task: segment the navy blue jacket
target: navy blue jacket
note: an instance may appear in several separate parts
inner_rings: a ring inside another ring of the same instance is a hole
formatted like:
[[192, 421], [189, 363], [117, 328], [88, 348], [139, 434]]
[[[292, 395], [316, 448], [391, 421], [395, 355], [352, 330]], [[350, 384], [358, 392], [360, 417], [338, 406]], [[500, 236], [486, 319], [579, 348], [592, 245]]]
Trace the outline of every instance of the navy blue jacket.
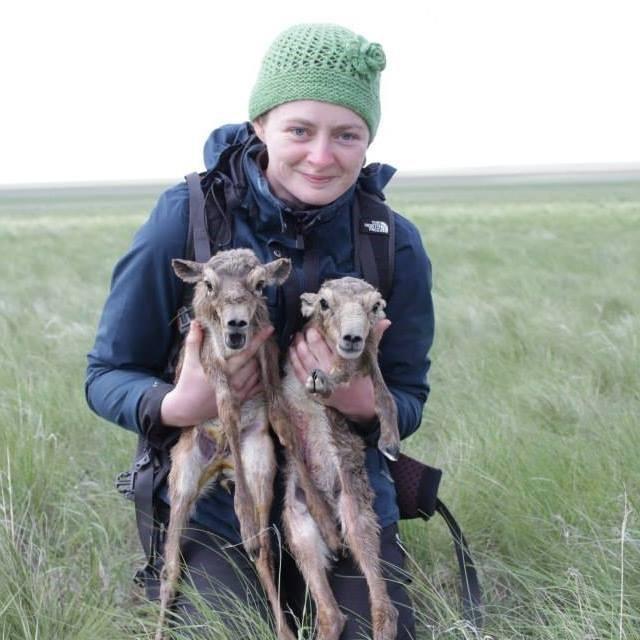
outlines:
[[[172, 323], [183, 300], [183, 283], [172, 273], [171, 258], [186, 257], [188, 222], [188, 191], [185, 182], [164, 191], [146, 223], [137, 232], [129, 249], [116, 265], [94, 345], [89, 355], [85, 388], [89, 406], [102, 417], [135, 432], [151, 435], [164, 429], [159, 418], [161, 401], [172, 386], [165, 373], [174, 334]], [[415, 225], [395, 213], [395, 274], [391, 292], [387, 297], [386, 314], [392, 322], [380, 344], [380, 366], [384, 378], [397, 403], [400, 435], [405, 438], [418, 428], [429, 389], [426, 380], [429, 363], [428, 352], [433, 340], [434, 321], [431, 294], [431, 267]], [[255, 157], [264, 147], [258, 145], [243, 157], [243, 170], [249, 186], [245, 200], [234, 213], [233, 247], [250, 247], [264, 263], [282, 255], [293, 260], [292, 276], [304, 283], [302, 261], [304, 249], [296, 248], [296, 238], [287, 231], [292, 217], [304, 215], [307, 236], [320, 251], [320, 281], [346, 275], [362, 276], [354, 269], [351, 207], [356, 185], [331, 204], [305, 212], [293, 212], [271, 192]], [[376, 498], [374, 506], [382, 527], [394, 523], [399, 517], [393, 485], [384, 457], [373, 447], [366, 447], [367, 467]], [[231, 496], [220, 488], [200, 500], [194, 518], [234, 542], [240, 541]], [[231, 144], [247, 140], [251, 129], [246, 125], [228, 125], [213, 132], [205, 145], [205, 165], [209, 169], [215, 166], [221, 152]], [[377, 165], [374, 171], [362, 172], [357, 183], [368, 192], [380, 193], [395, 171], [387, 165]], [[285, 319], [284, 306], [280, 290], [271, 287], [266, 292], [271, 319], [282, 342]]]

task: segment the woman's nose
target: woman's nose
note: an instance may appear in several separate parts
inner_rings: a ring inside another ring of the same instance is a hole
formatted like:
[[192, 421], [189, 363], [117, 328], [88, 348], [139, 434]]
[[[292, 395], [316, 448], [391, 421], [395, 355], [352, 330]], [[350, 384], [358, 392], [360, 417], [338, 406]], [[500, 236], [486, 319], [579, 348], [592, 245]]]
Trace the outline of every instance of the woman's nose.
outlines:
[[333, 160], [333, 154], [330, 140], [319, 135], [311, 144], [307, 158], [309, 162], [317, 166], [326, 166], [332, 164]]

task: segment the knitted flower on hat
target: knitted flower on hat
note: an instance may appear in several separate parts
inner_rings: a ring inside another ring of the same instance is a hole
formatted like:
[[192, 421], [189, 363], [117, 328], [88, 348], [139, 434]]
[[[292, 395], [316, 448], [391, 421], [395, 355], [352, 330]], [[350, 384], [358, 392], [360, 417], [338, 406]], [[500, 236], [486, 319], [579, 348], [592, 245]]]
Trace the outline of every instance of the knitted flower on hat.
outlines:
[[374, 43], [370, 43], [361, 36], [356, 36], [349, 44], [347, 54], [356, 73], [365, 79], [373, 79], [386, 67], [386, 60], [384, 52], [380, 44]]
[[369, 127], [372, 140], [375, 135], [380, 119], [379, 77], [386, 64], [385, 54], [380, 44], [373, 43], [345, 28], [331, 24], [301, 24], [289, 28], [277, 37], [265, 55], [258, 77], [250, 98], [249, 115], [251, 121], [277, 105], [296, 100], [319, 100], [347, 107], [362, 117]]

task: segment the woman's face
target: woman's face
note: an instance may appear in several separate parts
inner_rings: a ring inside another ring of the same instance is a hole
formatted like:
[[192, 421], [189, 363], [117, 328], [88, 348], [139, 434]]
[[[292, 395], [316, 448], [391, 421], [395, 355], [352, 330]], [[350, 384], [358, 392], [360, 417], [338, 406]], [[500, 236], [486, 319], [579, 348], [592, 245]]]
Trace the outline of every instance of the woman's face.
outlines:
[[369, 141], [369, 130], [364, 120], [348, 108], [316, 100], [300, 100], [279, 105], [254, 122], [255, 133], [265, 143], [268, 153], [267, 179], [274, 194], [293, 206], [310, 205], [322, 206], [331, 203], [348, 190], [355, 182], [363, 165]]

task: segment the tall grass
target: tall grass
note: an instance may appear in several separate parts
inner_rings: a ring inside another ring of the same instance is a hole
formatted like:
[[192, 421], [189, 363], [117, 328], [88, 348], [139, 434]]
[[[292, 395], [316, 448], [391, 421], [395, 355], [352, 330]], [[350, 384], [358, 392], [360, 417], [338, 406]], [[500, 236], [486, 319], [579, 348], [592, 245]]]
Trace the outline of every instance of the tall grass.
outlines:
[[[406, 451], [446, 470], [440, 494], [460, 520], [479, 566], [487, 603], [484, 634], [499, 638], [571, 639], [640, 638], [640, 536], [637, 513], [640, 484], [640, 346], [640, 250], [640, 183], [624, 183], [482, 186], [415, 185], [390, 191], [390, 202], [418, 224], [433, 263], [437, 329], [430, 380], [432, 389], [422, 428], [405, 444]], [[140, 559], [131, 509], [112, 489], [114, 473], [127, 467], [134, 445], [134, 436], [91, 415], [83, 398], [84, 354], [89, 350], [113, 265], [154, 202], [155, 190], [116, 190], [98, 193], [80, 190], [0, 194], [0, 361], [0, 639], [148, 637], [154, 629], [155, 611], [137, 598], [131, 583], [132, 569]], [[421, 638], [482, 638], [460, 619], [456, 590], [457, 570], [446, 527], [436, 519], [429, 523], [402, 522], [402, 536], [408, 551]], [[270, 632], [244, 611], [246, 639], [269, 639]], [[209, 637], [225, 637], [210, 613]]]

